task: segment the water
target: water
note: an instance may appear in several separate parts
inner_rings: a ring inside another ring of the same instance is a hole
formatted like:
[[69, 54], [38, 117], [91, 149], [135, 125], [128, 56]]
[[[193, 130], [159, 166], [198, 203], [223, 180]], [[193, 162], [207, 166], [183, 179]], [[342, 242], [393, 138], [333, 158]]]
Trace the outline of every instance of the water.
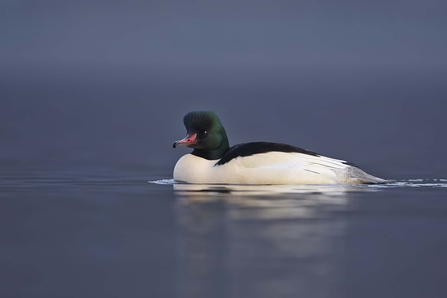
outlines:
[[[0, 297], [358, 297], [445, 297], [447, 269], [447, 195], [446, 145], [445, 136], [447, 101], [446, 72], [438, 69], [396, 70], [322, 70], [309, 72], [287, 69], [254, 70], [230, 69], [194, 71], [189, 77], [187, 69], [168, 71], [136, 69], [31, 69], [1, 72], [0, 150]], [[371, 174], [396, 181], [386, 185], [368, 186], [203, 186], [172, 183], [172, 170], [176, 160], [188, 151], [184, 148], [172, 149], [171, 142], [184, 136], [183, 114], [194, 109], [212, 109], [219, 114], [232, 144], [249, 141], [274, 141], [291, 143], [332, 157], [349, 159]]]

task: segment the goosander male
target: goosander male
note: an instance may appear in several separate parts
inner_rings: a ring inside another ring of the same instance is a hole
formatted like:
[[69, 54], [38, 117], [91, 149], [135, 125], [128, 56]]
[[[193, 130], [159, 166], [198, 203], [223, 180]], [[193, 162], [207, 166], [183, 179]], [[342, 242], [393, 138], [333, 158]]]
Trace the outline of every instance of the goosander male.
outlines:
[[285, 144], [265, 142], [254, 142], [241, 144], [230, 147], [226, 132], [219, 119], [215, 113], [210, 111], [194, 111], [185, 115], [183, 121], [187, 131], [187, 136], [183, 139], [173, 143], [174, 148], [178, 145], [183, 145], [195, 149], [190, 153], [181, 157], [175, 165], [173, 176], [174, 180], [190, 183], [213, 184], [362, 184], [385, 183], [386, 180], [370, 175], [366, 173], [354, 165], [345, 161], [322, 156], [314, 152], [297, 147]]

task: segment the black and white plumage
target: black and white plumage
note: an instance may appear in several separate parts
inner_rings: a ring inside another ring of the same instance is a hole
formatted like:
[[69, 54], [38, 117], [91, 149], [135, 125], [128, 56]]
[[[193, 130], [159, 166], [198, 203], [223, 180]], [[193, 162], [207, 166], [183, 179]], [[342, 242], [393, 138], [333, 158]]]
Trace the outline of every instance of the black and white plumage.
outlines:
[[184, 139], [174, 142], [173, 146], [184, 145], [194, 149], [192, 153], [185, 155], [179, 159], [174, 169], [174, 180], [192, 183], [217, 184], [351, 184], [374, 183], [385, 183], [386, 180], [369, 175], [354, 165], [342, 160], [322, 156], [314, 152], [286, 144], [263, 142], [255, 142], [236, 145], [230, 148], [225, 130], [216, 114], [208, 111], [189, 112], [184, 118], [184, 123], [187, 130], [187, 135]]

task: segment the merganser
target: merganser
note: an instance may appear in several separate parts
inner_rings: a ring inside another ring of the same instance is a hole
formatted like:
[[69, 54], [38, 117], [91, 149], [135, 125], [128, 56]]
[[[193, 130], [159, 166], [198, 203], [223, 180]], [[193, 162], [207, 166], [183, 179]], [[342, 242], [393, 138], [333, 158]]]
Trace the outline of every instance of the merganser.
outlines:
[[194, 149], [191, 153], [182, 156], [175, 165], [173, 176], [174, 180], [189, 183], [212, 184], [358, 184], [365, 184], [386, 183], [386, 180], [367, 174], [352, 163], [341, 160], [323, 156], [314, 152], [290, 145], [278, 143], [262, 142], [254, 142], [239, 144], [230, 148], [226, 132], [217, 115], [210, 111], [194, 111], [185, 115], [183, 121], [187, 131], [187, 137], [173, 143], [174, 149], [178, 144]]

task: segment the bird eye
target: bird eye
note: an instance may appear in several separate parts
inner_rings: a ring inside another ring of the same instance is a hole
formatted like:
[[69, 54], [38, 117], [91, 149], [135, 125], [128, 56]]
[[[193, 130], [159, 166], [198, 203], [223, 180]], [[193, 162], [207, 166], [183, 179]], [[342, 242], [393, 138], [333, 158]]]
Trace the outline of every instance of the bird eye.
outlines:
[[209, 132], [205, 130], [204, 132], [203, 130], [203, 135], [205, 135], [205, 137], [208, 133]]

